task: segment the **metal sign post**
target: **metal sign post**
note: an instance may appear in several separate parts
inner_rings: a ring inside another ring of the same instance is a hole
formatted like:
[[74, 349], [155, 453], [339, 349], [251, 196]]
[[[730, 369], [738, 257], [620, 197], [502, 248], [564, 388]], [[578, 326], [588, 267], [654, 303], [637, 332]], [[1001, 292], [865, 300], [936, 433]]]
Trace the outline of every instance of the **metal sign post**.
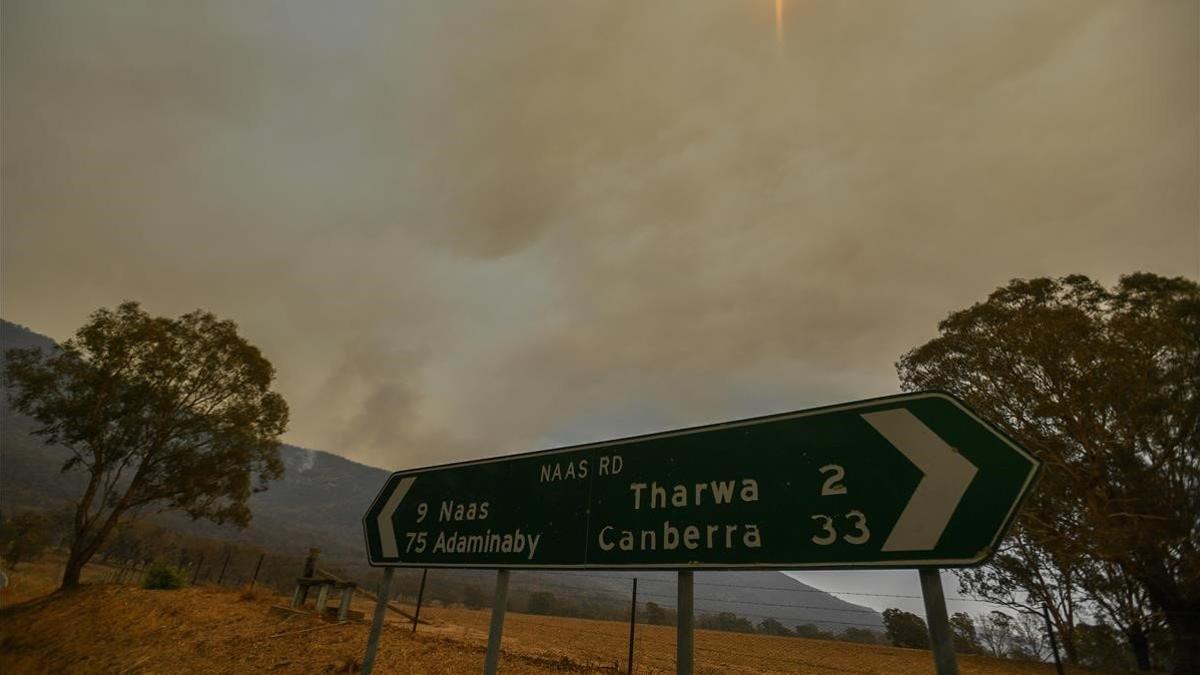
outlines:
[[634, 670], [634, 652], [635, 632], [637, 608], [637, 588], [638, 580], [635, 576], [632, 581], [632, 594], [630, 620], [629, 642], [628, 649], [627, 673], [632, 674]]
[[496, 675], [501, 649], [501, 638], [507, 603], [507, 599], [510, 571], [502, 568], [497, 574], [495, 593], [492, 609], [487, 648], [484, 667], [484, 675]]
[[678, 572], [677, 605], [677, 644], [676, 669], [677, 675], [692, 675], [693, 671], [694, 643], [694, 573], [688, 570]]
[[958, 675], [958, 671], [952, 633], [949, 624], [939, 569], [933, 568], [919, 569], [919, 575], [932, 651], [937, 675]]
[[376, 656], [381, 631], [384, 621], [388, 602], [390, 597], [391, 585], [394, 568], [385, 568], [378, 590], [372, 624], [368, 638], [361, 671], [362, 675], [371, 675]]
[[427, 579], [428, 569], [424, 569], [422, 573], [420, 585], [415, 608], [412, 623], [412, 632], [415, 633], [417, 628]]
[[568, 448], [398, 472], [390, 477], [362, 520], [369, 559], [374, 566], [507, 568], [764, 569], [970, 566], [987, 560], [1040, 466], [1037, 461], [950, 396], [932, 391]]

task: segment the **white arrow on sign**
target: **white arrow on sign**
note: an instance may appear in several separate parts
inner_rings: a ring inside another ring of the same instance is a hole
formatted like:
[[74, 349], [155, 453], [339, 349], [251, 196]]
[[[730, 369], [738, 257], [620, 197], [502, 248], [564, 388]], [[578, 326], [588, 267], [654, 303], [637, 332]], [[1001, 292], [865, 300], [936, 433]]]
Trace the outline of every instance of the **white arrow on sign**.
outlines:
[[392, 523], [392, 516], [415, 481], [415, 475], [400, 480], [392, 494], [377, 517], [377, 524], [379, 528], [381, 549], [384, 558], [395, 558], [399, 557], [397, 544]]
[[924, 473], [914, 493], [882, 547], [881, 551], [903, 551], [930, 550], [936, 547], [939, 540], [978, 469], [905, 408], [862, 414], [863, 418]]

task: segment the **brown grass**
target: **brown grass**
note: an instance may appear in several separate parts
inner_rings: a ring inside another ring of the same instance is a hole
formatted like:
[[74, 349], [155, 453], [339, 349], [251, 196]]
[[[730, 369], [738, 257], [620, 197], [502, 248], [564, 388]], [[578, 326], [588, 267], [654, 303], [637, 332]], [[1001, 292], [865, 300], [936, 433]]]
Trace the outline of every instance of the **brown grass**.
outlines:
[[247, 584], [241, 588], [238, 593], [238, 597], [241, 601], [248, 602], [264, 602], [276, 600], [276, 595], [271, 591], [261, 586], [256, 586], [252, 587]]
[[[304, 673], [351, 673], [359, 670], [369, 626], [364, 622], [333, 625], [311, 615], [281, 617], [268, 612], [270, 604], [284, 604], [286, 600], [262, 589], [187, 588], [174, 591], [157, 591], [99, 582], [110, 574], [101, 567], [84, 577], [97, 580], [72, 593], [51, 593], [56, 564], [34, 564], [11, 575], [13, 583], [0, 597], [0, 673], [232, 673], [253, 672]], [[794, 638], [696, 631], [697, 673], [931, 673], [932, 659], [927, 651]], [[502, 673], [611, 673], [625, 668], [628, 624], [509, 613], [506, 619]], [[421, 616], [432, 623], [413, 634], [408, 623], [389, 612], [376, 673], [469, 673], [481, 670], [489, 612], [452, 608], [424, 608]], [[636, 670], [640, 673], [668, 673], [674, 670], [674, 630], [668, 627], [638, 625], [636, 644]], [[965, 675], [1052, 674], [1051, 666], [960, 655], [960, 670]], [[370, 617], [374, 604], [357, 597], [352, 606]]]
[[[833, 641], [697, 630], [695, 634], [696, 673], [930, 673], [933, 669], [931, 654], [927, 651]], [[559, 655], [568, 656], [577, 662], [600, 664], [618, 662], [623, 672], [628, 646], [628, 625], [616, 622], [539, 616], [510, 613], [506, 617], [504, 645], [506, 650], [540, 655], [552, 659]], [[638, 624], [635, 640], [635, 673], [674, 673], [675, 632], [673, 627]], [[439, 625], [431, 629], [419, 628], [441, 635], [454, 635], [483, 644], [490, 616], [488, 612], [453, 608], [422, 609], [422, 618], [429, 618]], [[1052, 675], [1053, 665], [1002, 660], [978, 656], [958, 655], [959, 667], [962, 675]], [[1082, 673], [1087, 671], [1069, 668], [1067, 672]]]

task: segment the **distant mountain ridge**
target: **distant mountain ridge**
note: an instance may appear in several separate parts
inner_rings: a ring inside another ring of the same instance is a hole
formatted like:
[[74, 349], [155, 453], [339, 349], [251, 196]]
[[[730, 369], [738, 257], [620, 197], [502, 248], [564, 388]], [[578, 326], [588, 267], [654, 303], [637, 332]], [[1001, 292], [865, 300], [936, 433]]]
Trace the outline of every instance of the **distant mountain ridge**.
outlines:
[[[253, 542], [279, 552], [302, 554], [307, 547], [320, 547], [327, 558], [361, 565], [364, 557], [360, 520], [390, 472], [367, 466], [327, 452], [283, 444], [281, 451], [286, 473], [265, 492], [253, 495], [249, 501], [255, 518], [245, 531], [189, 520], [177, 515], [158, 515], [154, 520], [163, 526], [217, 539]], [[809, 622], [836, 633], [850, 626], [878, 628], [882, 625], [880, 614], [868, 608], [849, 603], [778, 572], [736, 571], [706, 571], [696, 574], [696, 607], [701, 613], [732, 612], [756, 622], [769, 616], [789, 626]], [[83, 491], [83, 474], [59, 471], [70, 451], [43, 443], [31, 433], [36, 423], [9, 408], [6, 391], [0, 404], [0, 509], [7, 513], [26, 508], [55, 508], [67, 505]], [[513, 577], [514, 587], [555, 591], [562, 587], [583, 588], [617, 597], [629, 593], [632, 576], [639, 578], [639, 600], [675, 608], [675, 575], [671, 572], [587, 572], [521, 572]], [[0, 318], [0, 349], [20, 347], [56, 348], [54, 340]], [[490, 583], [491, 573], [482, 571], [438, 572]]]

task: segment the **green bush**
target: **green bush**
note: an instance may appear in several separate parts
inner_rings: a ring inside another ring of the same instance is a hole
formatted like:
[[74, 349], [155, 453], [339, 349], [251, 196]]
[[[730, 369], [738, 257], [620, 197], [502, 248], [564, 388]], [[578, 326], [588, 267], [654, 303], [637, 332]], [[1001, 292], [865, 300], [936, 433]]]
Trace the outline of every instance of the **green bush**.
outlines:
[[147, 589], [177, 589], [183, 587], [185, 583], [185, 578], [182, 570], [174, 566], [159, 561], [153, 563], [147, 570], [141, 586]]

